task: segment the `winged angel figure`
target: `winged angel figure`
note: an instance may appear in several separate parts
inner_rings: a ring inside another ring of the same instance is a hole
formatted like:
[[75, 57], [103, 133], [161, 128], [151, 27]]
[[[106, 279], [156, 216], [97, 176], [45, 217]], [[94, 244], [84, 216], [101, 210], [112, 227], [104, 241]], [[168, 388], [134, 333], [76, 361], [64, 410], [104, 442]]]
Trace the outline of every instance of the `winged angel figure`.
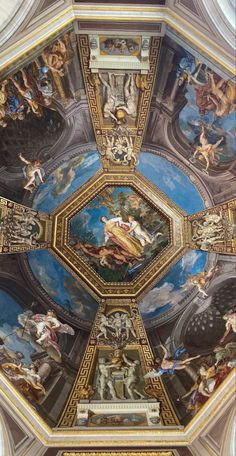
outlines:
[[35, 314], [31, 311], [27, 311], [19, 315], [18, 318], [19, 323], [23, 326], [20, 336], [24, 338], [24, 333], [25, 333], [44, 349], [52, 359], [59, 363], [61, 362], [61, 352], [60, 347], [58, 343], [58, 333], [64, 333], [74, 335], [74, 331], [72, 327], [66, 324], [62, 324], [57, 318], [55, 314], [52, 310], [49, 310], [46, 315], [44, 314]]
[[182, 353], [186, 353], [186, 349], [182, 347], [178, 348], [175, 353], [173, 358], [169, 358], [168, 353], [166, 347], [161, 344], [160, 346], [163, 351], [163, 355], [164, 355], [162, 359], [156, 358], [155, 363], [149, 366], [149, 372], [143, 378], [152, 378], [159, 377], [163, 374], [166, 373], [170, 374], [174, 374], [176, 370], [183, 370], [189, 365], [191, 361], [200, 357], [199, 355], [193, 357], [189, 357], [183, 360], [179, 359]]

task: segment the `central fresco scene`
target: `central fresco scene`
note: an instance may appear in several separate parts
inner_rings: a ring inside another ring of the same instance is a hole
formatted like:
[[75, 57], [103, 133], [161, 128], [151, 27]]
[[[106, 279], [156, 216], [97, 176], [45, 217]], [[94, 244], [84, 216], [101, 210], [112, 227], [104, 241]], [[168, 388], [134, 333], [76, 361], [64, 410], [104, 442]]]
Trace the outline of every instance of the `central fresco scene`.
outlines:
[[106, 188], [83, 209], [70, 220], [69, 243], [80, 257], [87, 261], [96, 272], [107, 282], [131, 281], [156, 256], [168, 245], [169, 233], [169, 219], [153, 208], [136, 192], [128, 186], [120, 187], [111, 186]]
[[235, 111], [234, 78], [196, 48], [192, 55], [182, 39], [158, 27], [127, 30], [127, 23], [112, 33], [106, 23], [97, 32], [92, 21], [69, 24], [46, 42], [42, 43], [21, 61], [7, 69], [0, 83], [0, 253], [3, 257], [0, 272], [0, 380], [20, 407], [38, 417], [43, 427], [46, 423], [52, 433], [78, 431], [78, 435], [122, 428], [152, 430], [180, 432], [203, 413], [215, 414], [214, 398], [222, 395], [234, 375], [236, 363], [236, 341], [235, 256], [236, 252], [235, 129], [233, 118]]

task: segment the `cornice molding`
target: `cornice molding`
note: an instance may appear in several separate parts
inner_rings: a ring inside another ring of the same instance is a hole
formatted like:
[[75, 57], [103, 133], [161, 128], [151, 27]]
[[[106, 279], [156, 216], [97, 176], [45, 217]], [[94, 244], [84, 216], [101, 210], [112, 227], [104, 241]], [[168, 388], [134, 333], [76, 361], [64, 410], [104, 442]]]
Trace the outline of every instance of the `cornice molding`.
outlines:
[[12, 44], [6, 49], [2, 51], [0, 69], [2, 71], [22, 57], [24, 54], [29, 52], [44, 42], [67, 26], [75, 20], [93, 20], [99, 22], [106, 20], [113, 21], [122, 21], [127, 22], [131, 21], [154, 22], [162, 22], [173, 29], [216, 62], [223, 66], [230, 74], [235, 74], [234, 54], [228, 52], [215, 41], [185, 19], [169, 8], [163, 7], [127, 6], [122, 4], [122, 8], [116, 5], [110, 5], [108, 10], [106, 6], [100, 5], [88, 5], [82, 4], [66, 6], [62, 11], [54, 11], [54, 16], [40, 24], [34, 23], [34, 28], [32, 31], [29, 23], [26, 36], [16, 36], [17, 42]]
[[35, 409], [24, 399], [20, 393], [16, 391], [10, 382], [1, 372], [0, 375], [0, 387], [1, 391], [0, 404], [5, 408], [10, 409], [14, 412], [14, 416], [19, 418], [23, 424], [29, 428], [30, 432], [46, 446], [53, 447], [64, 447], [91, 448], [112, 447], [116, 446], [117, 448], [126, 446], [132, 448], [139, 446], [140, 449], [160, 447], [186, 446], [192, 443], [201, 433], [206, 426], [218, 415], [222, 409], [222, 403], [229, 405], [235, 401], [235, 393], [236, 367], [229, 375], [227, 379], [222, 383], [212, 396], [187, 426], [165, 427], [154, 429], [136, 430], [129, 429], [95, 430], [91, 428], [85, 431], [77, 428], [65, 429], [54, 428], [52, 429], [40, 418]]
[[[34, 0], [21, 0], [19, 3], [19, 0], [14, 3], [16, 4], [14, 10], [12, 10], [5, 22], [2, 25], [2, 15], [0, 15], [1, 30], [0, 33], [0, 47], [11, 38], [13, 34], [17, 31], [24, 20], [30, 11], [34, 3]], [[5, 5], [1, 4], [1, 9], [7, 8], [7, 1]]]

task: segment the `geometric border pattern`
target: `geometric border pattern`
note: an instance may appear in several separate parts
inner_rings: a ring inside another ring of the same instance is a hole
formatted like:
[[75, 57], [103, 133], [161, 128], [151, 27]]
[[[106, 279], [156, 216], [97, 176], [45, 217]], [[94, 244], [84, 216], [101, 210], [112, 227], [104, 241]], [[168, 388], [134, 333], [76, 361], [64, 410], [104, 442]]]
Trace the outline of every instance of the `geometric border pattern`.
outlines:
[[[96, 85], [91, 84], [91, 71], [89, 67], [90, 50], [89, 45], [89, 39], [88, 35], [79, 35], [78, 38], [81, 66], [82, 68], [86, 91], [89, 107], [98, 149], [101, 152], [103, 148], [103, 144], [106, 143], [106, 135], [109, 130], [114, 130], [112, 124], [109, 126], [104, 125], [104, 121], [101, 104]], [[145, 128], [147, 122], [152, 93], [157, 70], [157, 64], [159, 56], [161, 39], [155, 36], [156, 37], [152, 37], [150, 48], [150, 56], [149, 60], [150, 68], [145, 78], [146, 87], [144, 91], [140, 91], [138, 111], [136, 122], [136, 126], [130, 127], [130, 130], [134, 140], [133, 152], [136, 157], [140, 151], [143, 139]], [[102, 155], [101, 156], [103, 164], [105, 170], [112, 169], [119, 170], [122, 174], [124, 166], [116, 163], [115, 165]], [[128, 165], [130, 169], [134, 166]]]

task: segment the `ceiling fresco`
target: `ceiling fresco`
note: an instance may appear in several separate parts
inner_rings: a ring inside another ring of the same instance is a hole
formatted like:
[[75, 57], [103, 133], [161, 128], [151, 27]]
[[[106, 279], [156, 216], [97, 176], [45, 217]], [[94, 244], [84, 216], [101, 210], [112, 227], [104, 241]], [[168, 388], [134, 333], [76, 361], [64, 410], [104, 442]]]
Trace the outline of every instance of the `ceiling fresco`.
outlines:
[[206, 266], [207, 252], [192, 251], [192, 250], [185, 253], [181, 260], [179, 260], [159, 282], [143, 297], [139, 304], [141, 313], [145, 321], [148, 320], [147, 325], [156, 325], [158, 322], [158, 316], [174, 311], [183, 305], [191, 289], [194, 288], [194, 283], [191, 283], [191, 278], [203, 272]]
[[42, 287], [53, 301], [71, 315], [83, 320], [89, 320], [93, 321], [97, 310], [98, 305], [96, 301], [80, 284], [58, 261], [51, 253], [46, 250], [41, 250], [37, 252], [35, 251], [27, 253], [30, 268], [33, 274]]
[[236, 207], [235, 173], [236, 153], [235, 124], [235, 81], [201, 53], [199, 49], [190, 49], [167, 35], [139, 30], [112, 32], [103, 28], [85, 33], [75, 25], [69, 25], [3, 74], [0, 83], [0, 246], [2, 255], [0, 265], [0, 372], [2, 381], [20, 393], [23, 405], [37, 412], [41, 420], [59, 431], [84, 431], [110, 428], [171, 429], [190, 423], [231, 376], [236, 364], [236, 303], [235, 299]]
[[[179, 61], [177, 72], [179, 76], [183, 73], [188, 82], [186, 95], [187, 103], [181, 112], [179, 118], [181, 130], [194, 145], [197, 151], [190, 160], [194, 163], [195, 158], [204, 165], [203, 171], [208, 172], [208, 167], [216, 168], [221, 165], [234, 160], [236, 151], [235, 124], [235, 111], [236, 103], [234, 82], [229, 80], [227, 81], [218, 75], [204, 64], [200, 63], [192, 55], [185, 52], [183, 56]], [[212, 145], [209, 157], [209, 167], [206, 159], [208, 155], [203, 152], [209, 150], [209, 145]]]
[[145, 267], [150, 262], [169, 244], [169, 220], [162, 214], [153, 209], [141, 196], [130, 187], [107, 187], [82, 210], [71, 218], [69, 230], [69, 242], [74, 250], [88, 262], [92, 267], [106, 282], [132, 281]]
[[137, 169], [152, 182], [175, 203], [179, 207], [188, 214], [191, 214], [200, 211], [204, 208], [204, 195], [202, 195], [196, 186], [194, 178], [188, 176], [188, 169], [184, 170], [185, 172], [174, 164], [172, 160], [162, 155], [164, 154], [159, 155], [160, 151], [157, 151], [158, 155], [152, 153], [147, 150], [145, 153], [141, 153], [139, 162]]
[[[50, 172], [42, 185], [38, 188], [36, 193], [33, 198], [33, 207], [38, 210], [48, 213], [53, 211], [55, 209], [70, 196], [91, 177], [100, 169], [99, 157], [96, 151], [92, 152], [80, 153], [77, 156], [58, 164], [55, 169]], [[55, 168], [55, 164], [53, 164], [53, 168]]]
[[115, 173], [108, 173], [98, 173], [85, 185], [61, 205], [53, 214], [53, 232], [55, 233], [52, 247], [54, 252], [73, 273], [80, 276], [85, 283], [100, 297], [110, 296], [118, 294], [137, 296], [156, 276], [163, 273], [184, 249], [184, 213], [154, 186], [141, 175], [137, 173], [127, 173], [119, 176]]
[[201, 171], [207, 174], [213, 174], [228, 169], [230, 165], [235, 159], [236, 150], [235, 129], [235, 110], [236, 106], [234, 78], [225, 78], [211, 67], [202, 61], [200, 56], [196, 52], [192, 53], [175, 43], [170, 38], [165, 38], [167, 48], [174, 46], [175, 52], [173, 61], [174, 65], [167, 81], [164, 99], [169, 106], [182, 101], [182, 108], [179, 113], [178, 123], [180, 130], [188, 140], [191, 146], [192, 152], [188, 157], [189, 161]]

